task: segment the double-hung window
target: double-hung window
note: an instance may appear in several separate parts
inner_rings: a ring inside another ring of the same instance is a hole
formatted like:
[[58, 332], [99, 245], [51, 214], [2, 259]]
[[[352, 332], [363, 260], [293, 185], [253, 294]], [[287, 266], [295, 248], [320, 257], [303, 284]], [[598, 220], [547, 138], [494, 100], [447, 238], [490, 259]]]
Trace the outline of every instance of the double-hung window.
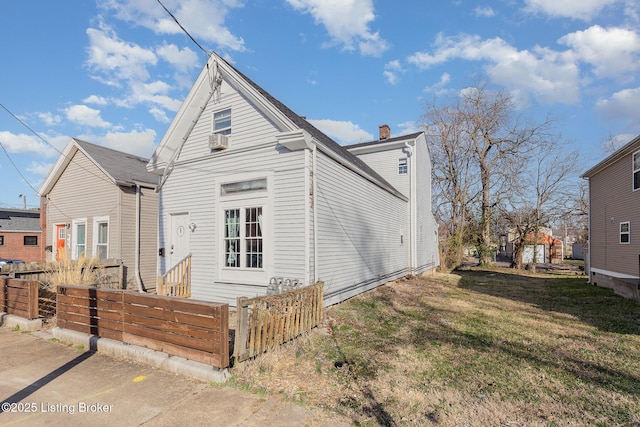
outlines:
[[634, 191], [640, 189], [640, 151], [639, 151], [633, 154], [633, 189]]
[[620, 243], [623, 244], [629, 244], [630, 242], [630, 223], [628, 222], [621, 222], [620, 225]]
[[231, 134], [231, 109], [229, 108], [224, 110], [213, 113], [213, 133], [216, 134], [228, 135]]
[[95, 217], [94, 220], [93, 233], [94, 251], [93, 249], [94, 256], [100, 259], [107, 259], [109, 254], [108, 255], [109, 232], [109, 217]]
[[82, 219], [78, 220], [72, 220], [72, 259], [77, 259], [86, 256], [86, 244], [87, 234], [86, 219]]
[[398, 161], [398, 174], [407, 174], [408, 172], [408, 167], [407, 158], [400, 158]]
[[2, 235], [0, 235], [0, 246], [4, 246], [4, 236]]

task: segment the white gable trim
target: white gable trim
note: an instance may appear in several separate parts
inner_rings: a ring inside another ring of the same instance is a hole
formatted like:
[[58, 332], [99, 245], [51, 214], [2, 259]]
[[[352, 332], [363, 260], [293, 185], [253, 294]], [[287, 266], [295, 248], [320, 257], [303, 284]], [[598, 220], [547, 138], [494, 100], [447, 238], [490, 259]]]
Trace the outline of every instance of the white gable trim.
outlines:
[[223, 81], [242, 94], [258, 109], [270, 119], [283, 131], [291, 131], [297, 129], [294, 124], [256, 90], [247, 83], [245, 79], [241, 76], [213, 52], [184, 101], [147, 165], [147, 170], [152, 173], [163, 174], [167, 168], [172, 167], [172, 160], [176, 159], [195, 124]]

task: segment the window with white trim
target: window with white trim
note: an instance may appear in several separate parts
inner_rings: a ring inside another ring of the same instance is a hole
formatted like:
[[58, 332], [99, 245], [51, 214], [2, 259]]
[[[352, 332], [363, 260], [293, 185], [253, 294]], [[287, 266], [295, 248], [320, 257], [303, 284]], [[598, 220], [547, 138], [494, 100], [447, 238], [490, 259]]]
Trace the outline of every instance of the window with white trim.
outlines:
[[633, 159], [633, 189], [634, 191], [640, 189], [640, 151], [634, 153], [632, 157]]
[[224, 267], [229, 268], [263, 269], [263, 243], [262, 220], [262, 206], [256, 207], [246, 207], [224, 210]]
[[108, 252], [109, 236], [109, 217], [94, 217], [93, 234], [93, 252], [94, 256], [100, 259], [107, 259], [109, 254]]
[[0, 235], [0, 246], [4, 246], [4, 236]]
[[623, 244], [629, 244], [630, 242], [630, 223], [628, 222], [621, 222], [620, 225], [620, 243]]
[[400, 158], [398, 161], [398, 174], [407, 174], [408, 172], [408, 167], [407, 158]]
[[213, 133], [216, 134], [228, 135], [231, 134], [231, 109], [229, 108], [224, 110], [213, 113]]
[[262, 173], [246, 172], [219, 178], [216, 190], [218, 195], [217, 212], [218, 223], [217, 240], [218, 255], [217, 263], [219, 281], [230, 283], [262, 284], [269, 280], [269, 274], [273, 275], [273, 229], [271, 225], [272, 187], [273, 178], [272, 173]]
[[86, 256], [86, 240], [87, 236], [86, 229], [86, 219], [79, 220], [72, 220], [72, 259], [77, 259]]

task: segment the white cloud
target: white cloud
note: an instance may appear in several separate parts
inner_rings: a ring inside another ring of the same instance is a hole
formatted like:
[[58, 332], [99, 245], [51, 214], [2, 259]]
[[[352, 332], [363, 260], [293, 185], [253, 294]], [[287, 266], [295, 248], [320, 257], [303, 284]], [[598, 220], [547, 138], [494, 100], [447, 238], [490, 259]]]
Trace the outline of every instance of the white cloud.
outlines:
[[394, 85], [399, 82], [399, 73], [405, 72], [398, 60], [394, 60], [387, 63], [384, 67], [385, 71], [383, 73], [389, 84]]
[[73, 122], [84, 126], [104, 128], [107, 128], [111, 126], [110, 122], [105, 121], [101, 118], [100, 111], [86, 106], [87, 105], [74, 105], [65, 109], [65, 112], [67, 119]]
[[[245, 51], [243, 39], [232, 34], [228, 28], [224, 25], [226, 17], [230, 10], [243, 7], [245, 2], [237, 0], [166, 0], [162, 2], [167, 8], [196, 40], [201, 40], [214, 43], [222, 49], [230, 49], [234, 51]], [[158, 4], [156, 0], [107, 0], [102, 2], [102, 7], [113, 11], [119, 19], [141, 25], [159, 34], [182, 34], [182, 30], [176, 23]]]
[[588, 20], [596, 16], [605, 8], [621, 1], [619, 0], [525, 0], [525, 11], [532, 13], [540, 13], [548, 15], [552, 17]]
[[151, 129], [145, 129], [143, 130], [133, 130], [129, 132], [112, 132], [102, 136], [90, 135], [85, 135], [79, 138], [117, 150], [147, 158], [150, 157], [155, 147], [154, 141], [157, 133]]
[[441, 75], [440, 80], [436, 83], [430, 86], [425, 87], [423, 91], [429, 93], [433, 93], [437, 95], [443, 94], [447, 92], [445, 88], [448, 83], [450, 82], [451, 78], [450, 74], [446, 73], [446, 72]]
[[[414, 133], [419, 132], [422, 130], [421, 126], [417, 123], [413, 121], [406, 121], [401, 123], [400, 123], [396, 126], [400, 129], [397, 135], [397, 136], [405, 135]], [[393, 132], [392, 136], [396, 136], [396, 134], [394, 133]]]
[[26, 171], [32, 174], [37, 175], [43, 176], [47, 176], [52, 167], [54, 163], [32, 161], [26, 168]]
[[559, 52], [537, 46], [530, 50], [518, 50], [500, 38], [483, 39], [476, 35], [461, 34], [457, 36], [449, 37], [439, 34], [436, 39], [433, 53], [419, 52], [409, 57], [408, 61], [423, 69], [428, 69], [440, 64], [459, 59], [486, 62], [485, 71], [492, 81], [499, 83], [512, 91], [530, 94], [543, 102], [576, 103], [579, 99], [579, 70], [572, 52]]
[[36, 137], [34, 136], [23, 134], [16, 134], [6, 131], [0, 131], [0, 141], [5, 149], [10, 153], [35, 153], [44, 155], [49, 157], [55, 155], [55, 151], [49, 146]]
[[568, 34], [558, 40], [559, 43], [569, 46], [581, 61], [591, 64], [594, 68], [594, 73], [598, 78], [609, 77], [617, 78], [627, 75], [634, 76], [640, 69], [640, 37], [636, 31], [619, 27], [605, 28], [595, 25], [585, 30]]
[[152, 107], [149, 111], [152, 116], [154, 117], [156, 121], [163, 123], [169, 123], [171, 120], [168, 116], [165, 111], [160, 109], [156, 107]]
[[596, 104], [597, 111], [605, 117], [609, 119], [615, 119], [637, 124], [640, 120], [640, 87], [634, 88], [625, 89], [615, 93], [609, 99], [600, 99]]
[[341, 144], [350, 144], [369, 141], [373, 140], [373, 135], [361, 129], [358, 125], [348, 121], [340, 121], [325, 119], [319, 120], [307, 120], [312, 124], [329, 136]]
[[350, 51], [358, 49], [362, 55], [373, 56], [379, 56], [389, 48], [388, 42], [379, 36], [379, 32], [372, 32], [369, 27], [371, 22], [375, 20], [373, 0], [328, 1], [324, 0], [286, 0], [293, 8], [303, 13], [312, 15], [316, 23], [324, 26], [331, 38], [329, 46], [340, 45], [346, 50]]
[[87, 28], [90, 45], [88, 49], [89, 57], [86, 63], [91, 72], [98, 73], [94, 77], [106, 84], [118, 87], [122, 85], [122, 80], [145, 80], [149, 78], [148, 66], [157, 64], [157, 58], [153, 51], [128, 42], [120, 40], [114, 32], [103, 24], [101, 29]]
[[131, 87], [131, 94], [127, 100], [128, 104], [133, 105], [141, 103], [150, 103], [156, 106], [172, 111], [177, 111], [183, 101], [171, 98], [168, 94], [172, 88], [169, 85], [162, 81], [155, 81], [148, 83], [134, 83]]
[[200, 64], [197, 53], [187, 47], [181, 49], [175, 45], [171, 44], [164, 44], [156, 49], [157, 55], [172, 65], [181, 72], [187, 72]]
[[108, 105], [109, 102], [108, 99], [101, 96], [95, 95], [90, 95], [89, 97], [85, 98], [82, 102], [86, 104], [90, 104], [99, 105], [103, 106]]
[[492, 7], [488, 6], [478, 6], [473, 9], [473, 13], [477, 16], [482, 17], [492, 17], [496, 14]]
[[45, 112], [47, 113], [37, 113], [37, 117], [45, 123], [45, 125], [50, 126], [54, 126], [60, 124], [61, 120], [61, 118], [59, 115], [55, 115], [49, 112]]

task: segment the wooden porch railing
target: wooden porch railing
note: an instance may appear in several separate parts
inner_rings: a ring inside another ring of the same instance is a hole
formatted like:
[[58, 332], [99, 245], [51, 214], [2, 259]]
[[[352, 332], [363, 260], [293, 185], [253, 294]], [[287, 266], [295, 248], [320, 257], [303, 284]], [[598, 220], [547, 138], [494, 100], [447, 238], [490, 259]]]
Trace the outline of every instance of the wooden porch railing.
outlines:
[[164, 275], [158, 278], [156, 291], [158, 295], [182, 297], [186, 298], [191, 296], [191, 253], [174, 266]]

